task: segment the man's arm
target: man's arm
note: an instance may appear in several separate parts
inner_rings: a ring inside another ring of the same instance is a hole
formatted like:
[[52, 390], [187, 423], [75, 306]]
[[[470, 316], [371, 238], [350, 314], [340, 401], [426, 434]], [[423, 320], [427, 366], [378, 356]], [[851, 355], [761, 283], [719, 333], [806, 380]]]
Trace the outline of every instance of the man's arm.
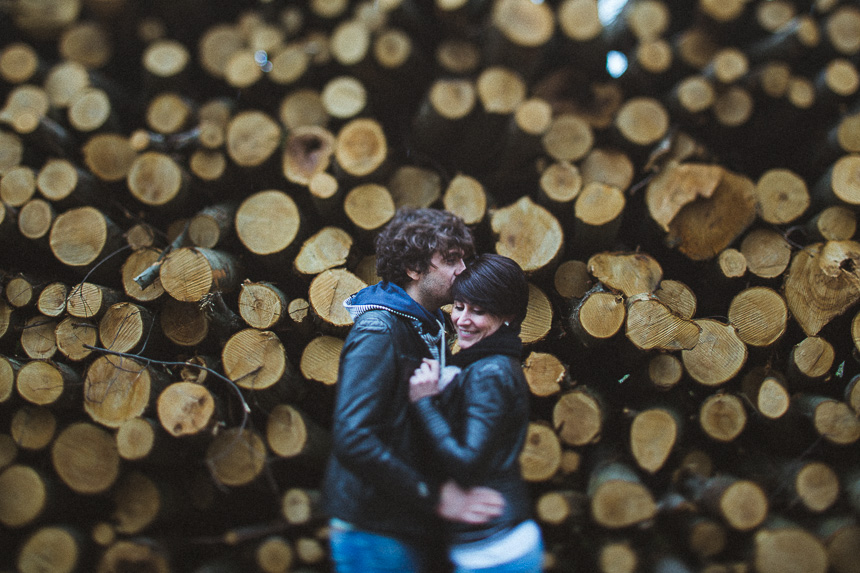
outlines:
[[391, 325], [376, 317], [365, 317], [359, 325], [355, 325], [342, 351], [340, 364], [332, 434], [334, 453], [342, 464], [350, 470], [389, 495], [406, 503], [422, 506], [431, 512], [438, 502], [438, 492], [432, 491], [426, 479], [413, 467], [397, 456], [382, 438], [382, 433], [388, 430], [387, 423], [391, 415], [392, 398], [396, 393], [398, 357], [392, 339]]

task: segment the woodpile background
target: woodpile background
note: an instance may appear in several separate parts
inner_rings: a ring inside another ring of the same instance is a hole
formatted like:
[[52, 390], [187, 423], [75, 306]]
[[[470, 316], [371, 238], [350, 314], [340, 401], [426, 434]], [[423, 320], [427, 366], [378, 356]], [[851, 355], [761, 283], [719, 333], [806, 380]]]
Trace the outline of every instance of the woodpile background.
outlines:
[[[0, 551], [0, 569], [26, 571], [327, 571], [325, 522], [319, 514], [319, 481], [326, 454], [337, 358], [350, 322], [339, 304], [348, 294], [373, 281], [372, 236], [401, 205], [445, 207], [463, 216], [476, 232], [480, 249], [513, 256], [529, 272], [533, 298], [523, 333], [534, 418], [521, 462], [547, 542], [548, 571], [860, 572], [860, 367], [860, 245], [855, 236], [860, 197], [860, 8], [850, 0], [630, 0], [614, 16], [603, 13], [611, 2], [591, 0], [257, 0], [8, 0], [0, 5]], [[606, 71], [609, 54], [627, 56], [628, 68], [618, 78]]]

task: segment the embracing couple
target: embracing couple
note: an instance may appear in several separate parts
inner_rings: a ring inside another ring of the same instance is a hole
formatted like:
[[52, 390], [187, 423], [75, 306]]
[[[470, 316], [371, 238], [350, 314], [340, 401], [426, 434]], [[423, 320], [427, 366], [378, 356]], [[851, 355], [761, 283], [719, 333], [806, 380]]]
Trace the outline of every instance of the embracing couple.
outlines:
[[[331, 556], [336, 572], [411, 571], [493, 571], [540, 572], [542, 559], [542, 540], [538, 526], [531, 518], [531, 501], [518, 464], [529, 420], [529, 392], [521, 367], [522, 345], [518, 335], [528, 302], [528, 284], [520, 267], [509, 258], [489, 254], [475, 257], [472, 235], [462, 220], [445, 211], [430, 209], [401, 209], [376, 239], [377, 272], [382, 281], [358, 292], [344, 303], [355, 320], [341, 352], [333, 426], [333, 451], [325, 477], [324, 496], [330, 522]], [[450, 355], [441, 307], [453, 302], [451, 318], [457, 332], [459, 352]]]

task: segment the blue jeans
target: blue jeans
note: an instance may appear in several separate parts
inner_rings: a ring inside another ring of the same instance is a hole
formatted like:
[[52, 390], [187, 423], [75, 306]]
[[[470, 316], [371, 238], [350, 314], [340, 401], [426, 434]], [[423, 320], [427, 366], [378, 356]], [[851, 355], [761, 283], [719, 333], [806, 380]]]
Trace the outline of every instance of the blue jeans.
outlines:
[[426, 570], [428, 566], [427, 554], [416, 545], [394, 538], [358, 529], [348, 526], [344, 527], [333, 520], [330, 530], [329, 541], [334, 570], [338, 573], [378, 573], [389, 572], [418, 573]]

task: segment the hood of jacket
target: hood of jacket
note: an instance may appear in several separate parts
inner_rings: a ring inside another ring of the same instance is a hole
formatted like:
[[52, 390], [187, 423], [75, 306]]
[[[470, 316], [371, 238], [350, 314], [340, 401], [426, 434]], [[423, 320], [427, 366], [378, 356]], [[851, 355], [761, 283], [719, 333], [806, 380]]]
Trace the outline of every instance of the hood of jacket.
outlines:
[[347, 298], [343, 304], [353, 321], [366, 312], [373, 310], [382, 310], [399, 315], [411, 320], [417, 332], [428, 346], [433, 357], [440, 362], [441, 367], [445, 367], [447, 350], [445, 338], [444, 315], [440, 309], [433, 314], [417, 302], [401, 287], [393, 283], [385, 281], [380, 282], [364, 288]]
[[423, 324], [428, 331], [435, 333], [444, 323], [442, 310], [437, 310], [435, 314], [431, 313], [420, 304], [410, 297], [404, 289], [393, 283], [382, 281], [362, 289], [345, 300], [343, 304], [353, 320], [367, 311], [377, 309], [385, 310], [417, 320]]

